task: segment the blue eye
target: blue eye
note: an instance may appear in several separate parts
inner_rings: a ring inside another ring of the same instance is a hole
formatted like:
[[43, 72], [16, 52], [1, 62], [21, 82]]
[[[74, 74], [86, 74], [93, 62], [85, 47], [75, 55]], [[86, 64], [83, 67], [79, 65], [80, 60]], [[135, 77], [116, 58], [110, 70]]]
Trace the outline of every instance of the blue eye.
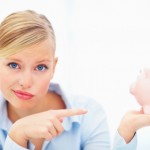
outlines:
[[47, 66], [43, 65], [38, 65], [36, 69], [39, 71], [43, 71], [47, 69]]
[[17, 63], [9, 63], [8, 66], [13, 69], [18, 69], [19, 67]]

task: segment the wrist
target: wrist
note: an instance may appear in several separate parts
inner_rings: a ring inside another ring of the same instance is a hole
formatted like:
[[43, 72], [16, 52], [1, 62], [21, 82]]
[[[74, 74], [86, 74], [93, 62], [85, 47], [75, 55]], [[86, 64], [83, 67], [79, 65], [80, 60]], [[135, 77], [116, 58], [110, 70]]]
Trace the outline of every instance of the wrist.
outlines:
[[118, 129], [118, 131], [121, 137], [123, 137], [126, 143], [129, 143], [133, 138], [136, 132], [136, 130], [134, 128], [133, 124], [125, 123], [121, 123]]
[[9, 134], [8, 134], [11, 139], [16, 143], [21, 146], [25, 148], [27, 148], [27, 143], [28, 141], [25, 136], [23, 132], [24, 131], [19, 129], [24, 129], [19, 127], [15, 124], [14, 124], [10, 130]]

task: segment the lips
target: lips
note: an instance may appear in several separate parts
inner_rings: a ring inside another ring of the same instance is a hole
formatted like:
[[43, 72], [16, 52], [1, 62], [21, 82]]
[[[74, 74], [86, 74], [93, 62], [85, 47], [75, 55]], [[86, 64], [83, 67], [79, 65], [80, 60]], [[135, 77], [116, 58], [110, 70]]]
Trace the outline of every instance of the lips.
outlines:
[[34, 95], [33, 95], [30, 93], [22, 91], [16, 90], [15, 89], [14, 93], [18, 98], [23, 100], [27, 100], [31, 99]]

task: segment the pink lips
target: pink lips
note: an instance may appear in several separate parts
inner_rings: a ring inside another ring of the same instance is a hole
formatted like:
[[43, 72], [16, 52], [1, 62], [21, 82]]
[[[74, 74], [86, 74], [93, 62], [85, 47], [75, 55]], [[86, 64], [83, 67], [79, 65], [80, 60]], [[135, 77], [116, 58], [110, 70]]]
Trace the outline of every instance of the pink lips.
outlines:
[[33, 95], [27, 92], [16, 90], [15, 89], [14, 93], [18, 98], [24, 100], [28, 100], [32, 98], [33, 96]]

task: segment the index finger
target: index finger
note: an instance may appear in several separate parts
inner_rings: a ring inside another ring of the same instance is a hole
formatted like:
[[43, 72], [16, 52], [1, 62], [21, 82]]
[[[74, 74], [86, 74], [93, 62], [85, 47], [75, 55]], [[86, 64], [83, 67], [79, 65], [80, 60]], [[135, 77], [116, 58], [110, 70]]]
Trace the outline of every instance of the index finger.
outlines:
[[57, 110], [55, 113], [56, 116], [59, 117], [67, 117], [71, 116], [82, 115], [87, 113], [87, 110], [85, 109], [60, 109], [62, 110]]

